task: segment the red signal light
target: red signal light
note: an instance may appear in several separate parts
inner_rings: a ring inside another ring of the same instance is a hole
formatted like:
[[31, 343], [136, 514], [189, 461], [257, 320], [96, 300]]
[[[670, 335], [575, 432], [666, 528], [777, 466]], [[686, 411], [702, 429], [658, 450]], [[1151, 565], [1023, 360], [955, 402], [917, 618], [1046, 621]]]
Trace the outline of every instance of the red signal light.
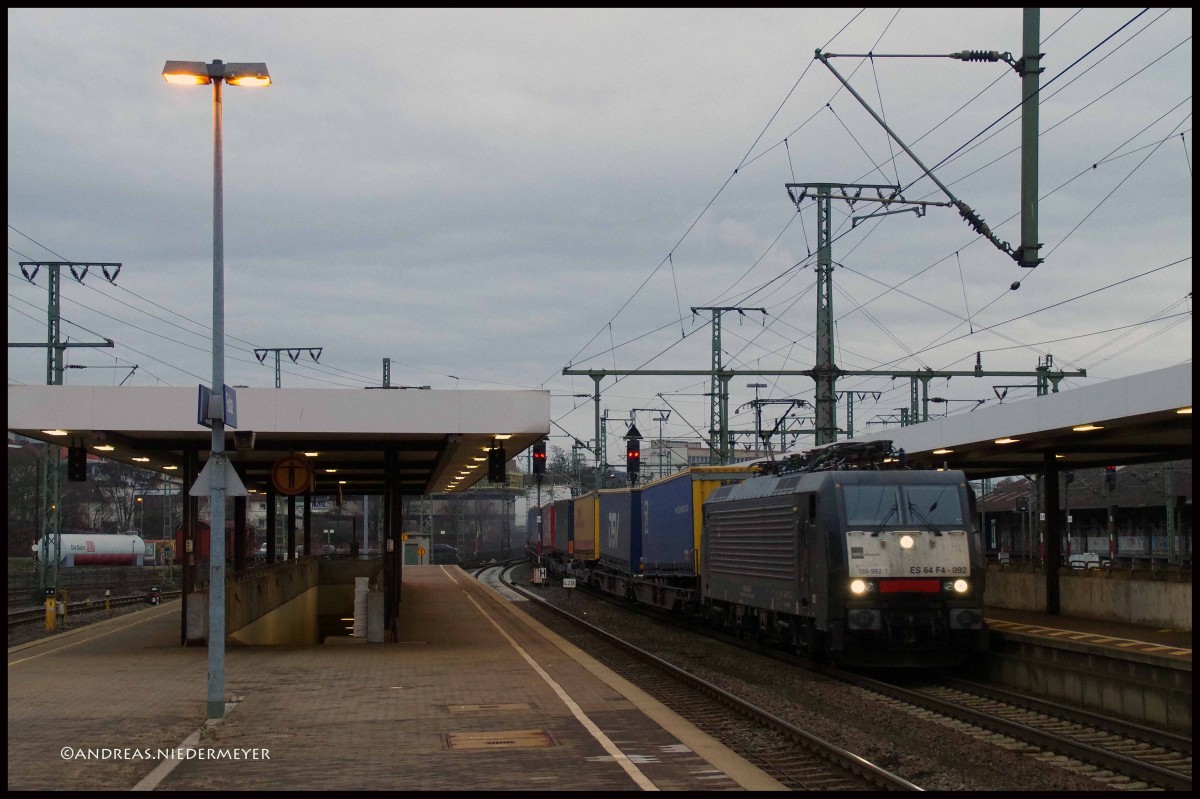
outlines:
[[537, 475], [545, 474], [546, 460], [546, 446], [545, 442], [539, 442], [534, 444], [532, 452], [532, 461], [533, 473]]

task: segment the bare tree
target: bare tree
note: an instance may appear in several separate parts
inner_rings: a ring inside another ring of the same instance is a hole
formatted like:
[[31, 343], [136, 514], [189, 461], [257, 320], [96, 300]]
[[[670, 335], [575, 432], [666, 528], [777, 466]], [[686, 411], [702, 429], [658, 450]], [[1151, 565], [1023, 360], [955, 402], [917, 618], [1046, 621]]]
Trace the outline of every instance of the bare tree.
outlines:
[[138, 507], [137, 497], [144, 495], [158, 484], [159, 476], [154, 472], [118, 462], [103, 460], [94, 465], [89, 474], [89, 479], [102, 503], [101, 518], [115, 520], [117, 532], [133, 529]]
[[42, 516], [41, 461], [44, 456], [44, 448], [30, 444], [22, 444], [11, 439], [8, 454], [8, 509], [9, 555], [27, 555], [36, 538], [40, 535], [40, 525]]

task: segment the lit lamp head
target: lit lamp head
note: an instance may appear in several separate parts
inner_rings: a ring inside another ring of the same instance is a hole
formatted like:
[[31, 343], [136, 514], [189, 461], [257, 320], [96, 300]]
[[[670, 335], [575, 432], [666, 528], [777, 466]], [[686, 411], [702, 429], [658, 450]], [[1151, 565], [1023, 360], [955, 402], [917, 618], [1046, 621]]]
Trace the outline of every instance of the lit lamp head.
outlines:
[[169, 83], [187, 85], [199, 85], [220, 81], [241, 86], [269, 86], [271, 80], [265, 63], [224, 63], [218, 60], [209, 64], [193, 61], [167, 61], [162, 72], [163, 79]]

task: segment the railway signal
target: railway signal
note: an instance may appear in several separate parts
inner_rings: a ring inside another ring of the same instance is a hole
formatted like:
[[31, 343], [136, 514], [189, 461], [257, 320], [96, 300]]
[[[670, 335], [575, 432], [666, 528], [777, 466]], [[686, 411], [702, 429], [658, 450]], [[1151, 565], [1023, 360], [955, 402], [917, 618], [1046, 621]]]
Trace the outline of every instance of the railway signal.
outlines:
[[627, 472], [631, 482], [636, 483], [640, 469], [640, 441], [642, 437], [635, 424], [631, 423], [630, 427], [625, 436], [627, 444]]
[[532, 459], [532, 471], [534, 475], [544, 475], [546, 470], [546, 444], [543, 440], [533, 444]]
[[488, 481], [495, 483], [507, 483], [505, 450], [498, 442], [493, 442], [492, 448], [488, 451]]
[[74, 482], [85, 482], [87, 479], [87, 455], [86, 448], [80, 444], [69, 448], [68, 453], [68, 480]]

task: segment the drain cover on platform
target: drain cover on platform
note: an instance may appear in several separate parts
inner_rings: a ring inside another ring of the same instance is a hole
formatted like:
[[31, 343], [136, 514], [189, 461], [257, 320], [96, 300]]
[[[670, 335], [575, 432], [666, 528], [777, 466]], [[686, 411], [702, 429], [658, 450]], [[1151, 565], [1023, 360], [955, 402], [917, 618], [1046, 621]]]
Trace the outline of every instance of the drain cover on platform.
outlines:
[[457, 750], [466, 750], [549, 747], [554, 745], [553, 739], [544, 730], [512, 730], [491, 733], [482, 732], [444, 733], [446, 748]]

